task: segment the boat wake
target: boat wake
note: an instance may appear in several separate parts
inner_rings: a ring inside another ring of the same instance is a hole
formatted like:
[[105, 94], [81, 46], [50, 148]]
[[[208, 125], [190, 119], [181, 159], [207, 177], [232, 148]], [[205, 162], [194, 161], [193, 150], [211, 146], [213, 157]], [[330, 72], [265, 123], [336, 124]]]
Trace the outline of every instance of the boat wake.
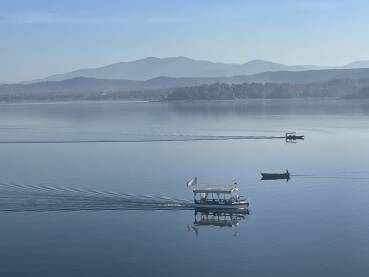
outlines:
[[206, 135], [152, 135], [150, 136], [126, 136], [121, 138], [111, 139], [62, 139], [64, 140], [56, 139], [40, 139], [20, 140], [16, 139], [12, 140], [0, 140], [0, 144], [44, 144], [48, 143], [52, 144], [73, 143], [114, 143], [137, 142], [172, 142], [178, 141], [182, 142], [191, 141], [206, 141], [229, 140], [239, 140], [274, 139], [285, 139], [285, 136], [228, 136]]
[[343, 176], [333, 176], [315, 175], [307, 175], [309, 174], [303, 175], [304, 174], [298, 175], [299, 174], [295, 175], [290, 175], [293, 177], [297, 177], [311, 179], [330, 179], [347, 180], [369, 180], [369, 177], [365, 177]]
[[168, 197], [147, 195], [139, 195], [110, 191], [102, 191], [90, 189], [73, 188], [58, 186], [53, 186], [48, 184], [28, 185], [9, 183], [0, 183], [0, 212], [12, 212], [35, 211], [43, 212], [52, 211], [69, 211], [92, 210], [98, 211], [107, 210], [167, 210], [180, 209], [184, 210], [193, 208], [193, 202], [185, 199], [177, 199]]

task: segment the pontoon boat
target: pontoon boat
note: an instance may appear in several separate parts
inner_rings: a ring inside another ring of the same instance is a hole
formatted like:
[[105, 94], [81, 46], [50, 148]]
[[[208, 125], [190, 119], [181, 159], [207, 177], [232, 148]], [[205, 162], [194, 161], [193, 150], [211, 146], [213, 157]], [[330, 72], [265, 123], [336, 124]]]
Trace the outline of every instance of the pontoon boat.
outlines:
[[210, 186], [198, 187], [197, 184], [197, 177], [187, 182], [187, 186], [190, 187], [194, 186], [192, 189], [194, 196], [194, 207], [197, 209], [220, 209], [227, 210], [232, 209], [236, 210], [243, 209], [247, 209], [249, 205], [248, 200], [238, 194], [239, 190], [235, 181], [232, 186], [222, 187], [215, 186], [209, 187]]

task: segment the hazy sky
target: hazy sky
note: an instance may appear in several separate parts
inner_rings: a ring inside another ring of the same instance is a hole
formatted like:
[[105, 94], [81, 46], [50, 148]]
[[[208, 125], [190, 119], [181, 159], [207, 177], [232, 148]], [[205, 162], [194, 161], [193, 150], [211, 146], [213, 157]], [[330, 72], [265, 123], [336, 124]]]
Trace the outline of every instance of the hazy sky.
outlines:
[[264, 59], [289, 64], [341, 65], [356, 60], [369, 59], [369, 1], [361, 0], [352, 1], [340, 0], [260, 0], [256, 1], [180, 0], [141, 0], [127, 1], [65, 0], [61, 1], [53, 0], [2, 0], [0, 11], [0, 81], [27, 80], [87, 67], [95, 67], [121, 61], [133, 60], [149, 56], [165, 57], [170, 56], [183, 56], [214, 61], [242, 63], [254, 59]]

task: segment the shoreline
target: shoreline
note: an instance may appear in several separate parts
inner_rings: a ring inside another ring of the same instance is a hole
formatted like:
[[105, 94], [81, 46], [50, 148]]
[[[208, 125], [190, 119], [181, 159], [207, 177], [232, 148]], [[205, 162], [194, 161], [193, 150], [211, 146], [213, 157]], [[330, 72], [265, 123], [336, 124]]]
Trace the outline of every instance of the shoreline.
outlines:
[[21, 105], [44, 104], [78, 104], [101, 103], [128, 103], [126, 104], [135, 103], [166, 103], [170, 104], [181, 103], [236, 103], [259, 102], [270, 102], [268, 103], [277, 102], [288, 102], [311, 101], [342, 101], [346, 102], [365, 101], [369, 100], [369, 98], [348, 98], [326, 97], [295, 97], [293, 98], [259, 98], [237, 99], [221, 99], [207, 100], [203, 99], [183, 100], [166, 100], [168, 99], [160, 100], [149, 100], [131, 99], [133, 100], [125, 99], [120, 99], [114, 100], [110, 99], [92, 100], [51, 100], [41, 100], [37, 101], [33, 100], [27, 101], [0, 101], [0, 105]]

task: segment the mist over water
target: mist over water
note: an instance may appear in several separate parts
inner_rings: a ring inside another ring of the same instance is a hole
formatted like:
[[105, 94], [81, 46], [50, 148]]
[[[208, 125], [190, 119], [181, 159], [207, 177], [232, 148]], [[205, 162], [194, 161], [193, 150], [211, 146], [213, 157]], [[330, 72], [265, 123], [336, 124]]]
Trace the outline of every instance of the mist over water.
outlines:
[[[0, 276], [24, 276], [30, 273], [37, 276], [190, 276], [195, 273], [202, 276], [223, 276], [235, 272], [256, 276], [364, 276], [369, 269], [366, 259], [369, 253], [368, 165], [369, 161], [369, 105], [366, 101], [305, 100], [273, 101], [169, 103], [116, 102], [0, 105], [0, 143], [0, 205], [2, 235], [0, 241]], [[186, 180], [196, 176], [204, 185], [228, 185], [236, 178], [242, 194], [250, 199], [250, 215], [197, 215], [191, 206], [192, 193], [185, 185]], [[260, 172], [284, 172], [287, 168], [291, 174], [291, 180], [261, 181]], [[305, 135], [305, 140], [290, 144], [280, 137], [289, 130]]]

